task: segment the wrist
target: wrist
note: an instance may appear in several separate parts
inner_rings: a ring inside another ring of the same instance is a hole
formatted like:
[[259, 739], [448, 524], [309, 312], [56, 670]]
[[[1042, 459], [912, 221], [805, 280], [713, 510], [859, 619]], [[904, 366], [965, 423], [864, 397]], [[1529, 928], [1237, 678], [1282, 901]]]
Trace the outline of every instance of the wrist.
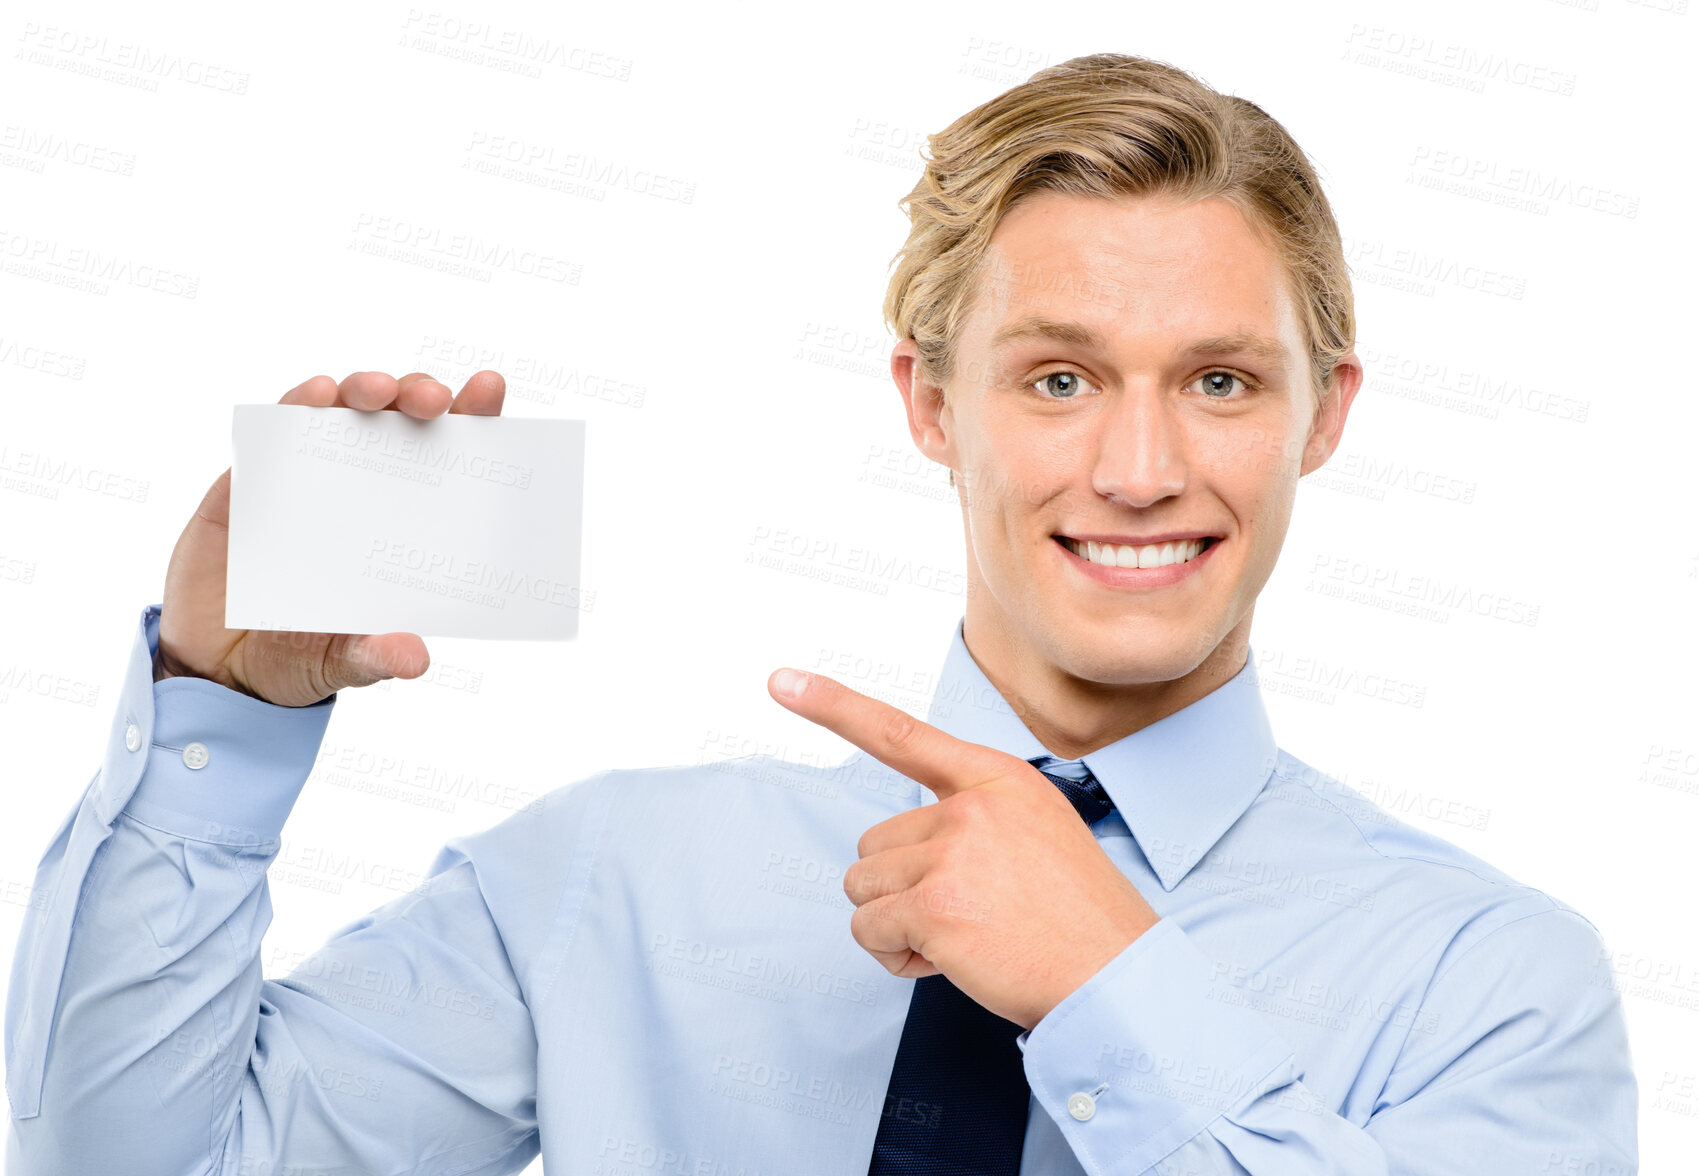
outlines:
[[161, 641], [156, 648], [152, 659], [153, 671], [153, 681], [157, 683], [174, 677], [199, 678], [225, 685], [216, 678], [198, 672], [184, 665], [168, 653]]

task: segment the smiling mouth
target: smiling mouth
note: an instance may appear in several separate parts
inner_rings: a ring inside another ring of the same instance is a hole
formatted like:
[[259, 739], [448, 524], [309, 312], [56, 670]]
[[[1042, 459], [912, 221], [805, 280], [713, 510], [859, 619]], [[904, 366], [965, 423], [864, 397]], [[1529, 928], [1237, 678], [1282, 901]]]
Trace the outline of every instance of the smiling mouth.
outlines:
[[1054, 539], [1076, 555], [1091, 562], [1109, 567], [1132, 568], [1152, 568], [1188, 562], [1219, 541], [1215, 536], [1140, 546], [1127, 546], [1076, 540], [1064, 535], [1054, 535]]

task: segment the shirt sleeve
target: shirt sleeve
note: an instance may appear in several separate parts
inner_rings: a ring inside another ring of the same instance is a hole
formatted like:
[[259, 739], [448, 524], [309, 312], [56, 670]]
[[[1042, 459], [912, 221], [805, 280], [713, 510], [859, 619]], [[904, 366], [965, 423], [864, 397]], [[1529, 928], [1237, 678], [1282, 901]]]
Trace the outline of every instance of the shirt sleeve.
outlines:
[[145, 609], [102, 767], [48, 847], [34, 880], [45, 900], [26, 914], [6, 1009], [7, 1092], [12, 1114], [6, 1170], [49, 1176], [122, 1171], [136, 1176], [314, 1171], [479, 1175], [515, 1173], [537, 1154], [535, 1031], [469, 857], [452, 843], [439, 853], [420, 886], [344, 928], [282, 981], [263, 979], [259, 951], [271, 913], [265, 870], [280, 849], [279, 832], [315, 761], [336, 697], [302, 709], [276, 706], [198, 678], [151, 679], [160, 605]]
[[1087, 1173], [1174, 1176], [1437, 1176], [1467, 1171], [1580, 1173], [1631, 1176], [1637, 1171], [1636, 1094], [1622, 1013], [1601, 942], [1591, 923], [1553, 904], [1472, 939], [1442, 961], [1385, 1088], [1366, 1121], [1354, 1123], [1331, 1109], [1309, 1086], [1272, 1017], [1239, 1003], [1210, 972], [1208, 958], [1172, 920], [1162, 919], [1020, 1039], [1029, 1084]]

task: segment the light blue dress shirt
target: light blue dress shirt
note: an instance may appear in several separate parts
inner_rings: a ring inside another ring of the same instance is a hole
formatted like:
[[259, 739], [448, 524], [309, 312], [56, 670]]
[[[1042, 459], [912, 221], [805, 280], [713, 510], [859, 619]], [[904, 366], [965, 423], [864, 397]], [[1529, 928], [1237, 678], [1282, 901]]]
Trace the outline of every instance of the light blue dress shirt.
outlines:
[[[197, 678], [151, 682], [159, 605], [144, 610], [101, 768], [41, 859], [5, 1010], [11, 1176], [291, 1176], [515, 1173], [540, 1153], [551, 1176], [865, 1176], [913, 984], [886, 973], [851, 937], [842, 879], [863, 830], [934, 795], [862, 753], [827, 768], [752, 756], [716, 764], [611, 770], [554, 788], [538, 806], [441, 849], [424, 884], [343, 928], [284, 979], [264, 979], [258, 952], [271, 914], [265, 871], [335, 706], [277, 707]], [[1092, 832], [1162, 919], [1018, 1040], [1032, 1091], [1022, 1173], [1628, 1175], [1636, 1170], [1636, 1093], [1621, 1007], [1599, 934], [1574, 910], [1384, 812], [1276, 747], [1256, 682], [1254, 654], [1241, 673], [1192, 705], [1083, 759], [1118, 805]], [[927, 719], [948, 733], [1029, 759], [1047, 755], [969, 656], [958, 621]]]

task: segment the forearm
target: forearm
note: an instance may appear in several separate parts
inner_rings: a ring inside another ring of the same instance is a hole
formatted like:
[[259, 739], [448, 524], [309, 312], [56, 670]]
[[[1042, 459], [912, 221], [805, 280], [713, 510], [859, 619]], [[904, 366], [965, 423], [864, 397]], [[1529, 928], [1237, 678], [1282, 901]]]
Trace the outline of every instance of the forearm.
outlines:
[[40, 860], [34, 882], [40, 901], [27, 912], [13, 964], [6, 1014], [6, 1084], [13, 1124], [9, 1151], [18, 1172], [202, 1172], [235, 1118], [256, 1035], [262, 977], [257, 953], [271, 914], [264, 876], [285, 820], [311, 769], [335, 699], [304, 708], [276, 707], [207, 682], [186, 678], [153, 683], [158, 606], [143, 610], [101, 766]]
[[[121, 814], [81, 875], [66, 858], [46, 884], [57, 902], [73, 902], [76, 910], [56, 983], [51, 951], [33, 952], [53, 912], [32, 911], [19, 955], [13, 985], [53, 1001], [51, 1035], [41, 1077], [39, 1114], [14, 1120], [11, 1162], [31, 1174], [109, 1172], [177, 1174], [207, 1170], [236, 1125], [253, 1053], [263, 977], [257, 952], [272, 913], [263, 873], [278, 844], [254, 838], [246, 845], [193, 840], [149, 827]], [[44, 1002], [31, 1015], [48, 1016]]]
[[1090, 1172], [1191, 1176], [1386, 1176], [1390, 1166], [1382, 1148], [1359, 1127], [1331, 1112], [1300, 1080], [1289, 1044], [1261, 1015], [1226, 999], [1230, 994], [1210, 976], [1202, 958], [1176, 923], [1164, 919], [1035, 1027], [1022, 1043], [1029, 1083], [1084, 1169]]
[[[1185, 933], [1167, 919], [1045, 1018], [1022, 1044], [1031, 1088], [1086, 1171], [1169, 1176], [1413, 1176], [1470, 1170], [1534, 1171], [1555, 1157], [1610, 1176], [1631, 1176], [1635, 1169], [1634, 1086], [1619, 1003], [1610, 988], [1596, 933], [1584, 920], [1536, 895], [1492, 930], [1461, 935], [1415, 1014], [1428, 1031], [1411, 1033], [1375, 1099], [1347, 1114], [1306, 1085], [1300, 1064], [1272, 1019], [1232, 998]], [[1078, 1116], [1069, 1099], [1082, 1093], [1094, 1096]]]

